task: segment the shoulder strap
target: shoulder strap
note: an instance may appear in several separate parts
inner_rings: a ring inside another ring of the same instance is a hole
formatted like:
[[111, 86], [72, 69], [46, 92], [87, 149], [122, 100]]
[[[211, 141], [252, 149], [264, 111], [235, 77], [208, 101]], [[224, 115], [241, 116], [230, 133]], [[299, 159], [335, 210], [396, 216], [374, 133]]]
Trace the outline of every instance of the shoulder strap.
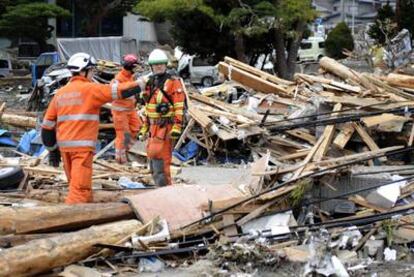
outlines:
[[148, 103], [154, 95], [156, 90], [159, 89], [161, 92], [166, 98], [173, 107], [174, 104], [171, 98], [163, 89], [166, 81], [172, 77], [168, 74], [166, 74], [166, 75], [162, 81], [156, 86], [154, 86], [154, 82], [153, 78], [150, 78], [150, 92], [148, 100]]

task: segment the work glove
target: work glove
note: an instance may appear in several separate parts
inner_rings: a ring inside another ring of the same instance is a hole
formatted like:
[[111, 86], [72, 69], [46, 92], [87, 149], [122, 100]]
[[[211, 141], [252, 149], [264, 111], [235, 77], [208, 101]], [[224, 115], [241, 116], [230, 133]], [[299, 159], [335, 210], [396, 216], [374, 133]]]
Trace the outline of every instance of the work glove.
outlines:
[[138, 139], [141, 141], [145, 141], [148, 135], [149, 127], [147, 124], [144, 124], [141, 128], [138, 134]]
[[174, 124], [170, 133], [170, 135], [171, 139], [176, 140], [180, 138], [181, 134], [181, 126], [177, 125], [179, 124]]
[[49, 165], [55, 167], [59, 167], [60, 161], [61, 161], [61, 157], [59, 149], [55, 149], [55, 150], [49, 152]]

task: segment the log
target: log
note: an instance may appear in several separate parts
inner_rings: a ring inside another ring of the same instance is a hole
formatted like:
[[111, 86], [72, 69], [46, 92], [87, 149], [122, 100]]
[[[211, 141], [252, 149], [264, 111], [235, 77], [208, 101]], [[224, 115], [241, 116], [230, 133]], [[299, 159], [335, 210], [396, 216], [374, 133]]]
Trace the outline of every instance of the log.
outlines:
[[386, 78], [386, 80], [388, 84], [400, 87], [414, 88], [414, 76], [400, 74], [390, 73]]
[[11, 234], [3, 236], [0, 236], [0, 248], [8, 248], [24, 244], [28, 242], [36, 239], [40, 239], [53, 237], [59, 234], [60, 233], [48, 233], [46, 234], [29, 234], [19, 235]]
[[323, 57], [319, 62], [321, 67], [333, 74], [341, 78], [346, 81], [347, 80], [352, 80], [352, 81], [361, 85], [367, 89], [370, 89], [374, 91], [377, 91], [376, 87], [365, 77], [358, 74], [358, 73], [333, 59], [328, 57]]
[[[52, 203], [63, 203], [67, 195], [68, 191], [61, 191], [53, 189], [32, 189], [26, 194], [26, 198], [31, 199]], [[121, 200], [125, 197], [141, 193], [148, 190], [142, 189], [144, 190], [122, 190], [118, 191], [102, 190], [94, 190], [93, 193], [94, 203], [100, 203], [117, 202]]]
[[115, 203], [95, 204], [90, 204], [68, 205], [63, 204], [55, 206], [45, 206], [24, 208], [6, 207], [0, 208], [0, 234], [8, 234], [10, 233], [21, 234], [45, 232], [54, 232], [65, 231], [88, 227], [92, 225], [110, 222], [117, 220], [128, 219], [134, 218], [134, 214], [129, 205], [122, 203]]
[[[37, 123], [37, 119], [36, 117], [26, 116], [9, 113], [3, 113], [1, 116], [0, 121], [6, 124], [7, 124], [20, 127], [29, 128], [36, 128]], [[113, 129], [114, 127], [113, 123], [102, 123], [98, 126], [100, 130]]]
[[37, 120], [35, 117], [31, 117], [18, 115], [6, 113], [3, 113], [1, 117], [0, 121], [6, 124], [7, 124], [20, 127], [31, 128], [35, 128], [36, 126]]
[[100, 250], [92, 246], [99, 243], [106, 244], [112, 244], [116, 243], [125, 237], [139, 230], [141, 224], [136, 220], [128, 220], [99, 226], [95, 226], [79, 231], [56, 236], [51, 238], [42, 239], [31, 241], [26, 244], [7, 249], [0, 252], [0, 276], [29, 276], [48, 271], [54, 268], [71, 264], [83, 259]]

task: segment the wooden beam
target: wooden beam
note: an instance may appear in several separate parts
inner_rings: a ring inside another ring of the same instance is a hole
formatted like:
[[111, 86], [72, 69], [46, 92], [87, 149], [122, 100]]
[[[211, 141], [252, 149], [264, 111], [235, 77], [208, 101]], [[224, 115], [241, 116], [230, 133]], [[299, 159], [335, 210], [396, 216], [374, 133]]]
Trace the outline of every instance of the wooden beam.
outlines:
[[[361, 138], [366, 144], [371, 151], [379, 150], [380, 149], [373, 139], [372, 138], [364, 128], [358, 123], [352, 123], [353, 126]], [[386, 161], [387, 159], [386, 157], [382, 157], [378, 159], [381, 161]]]
[[263, 79], [262, 78], [245, 71], [236, 67], [235, 67], [223, 62], [219, 62], [219, 72], [223, 74], [230, 79], [238, 82], [248, 87], [261, 92], [266, 93], [278, 94], [289, 97], [292, 97], [284, 87]]
[[297, 178], [301, 175], [303, 171], [307, 166], [309, 162], [310, 162], [321, 145], [324, 140], [324, 138], [325, 137], [321, 136], [313, 147], [308, 154], [301, 164], [301, 167], [297, 169], [291, 179], [293, 179]]
[[[314, 161], [321, 161], [327, 152], [331, 144], [335, 131], [335, 125], [333, 124], [331, 125], [327, 125], [324, 130], [323, 135], [322, 133], [323, 141], [320, 147], [316, 152], [313, 158]], [[338, 103], [333, 107], [333, 112], [335, 112], [340, 111], [342, 107], [342, 104]], [[332, 116], [336, 116], [336, 113], [334, 113]]]
[[294, 82], [279, 78], [276, 76], [263, 71], [256, 68], [247, 64], [241, 62], [237, 60], [227, 56], [224, 59], [225, 62], [232, 65], [237, 67], [252, 74], [256, 75], [263, 79], [274, 83], [280, 85], [285, 85], [290, 86], [295, 84]]
[[355, 131], [355, 130], [352, 125], [353, 124], [347, 123], [340, 128], [340, 132], [338, 134], [335, 138], [333, 142], [333, 144], [337, 147], [341, 149], [344, 149], [346, 145], [352, 137]]

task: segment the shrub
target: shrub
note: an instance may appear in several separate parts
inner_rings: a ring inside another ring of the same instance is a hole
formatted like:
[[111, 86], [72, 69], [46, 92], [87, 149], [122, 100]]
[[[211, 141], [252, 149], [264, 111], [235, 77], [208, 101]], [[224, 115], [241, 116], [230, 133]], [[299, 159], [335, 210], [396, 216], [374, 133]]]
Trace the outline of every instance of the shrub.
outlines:
[[343, 58], [346, 56], [342, 54], [343, 49], [346, 49], [350, 51], [354, 50], [354, 44], [352, 34], [346, 23], [342, 22], [338, 23], [332, 31], [328, 33], [328, 36], [325, 42], [326, 50], [329, 57], [336, 58]]

